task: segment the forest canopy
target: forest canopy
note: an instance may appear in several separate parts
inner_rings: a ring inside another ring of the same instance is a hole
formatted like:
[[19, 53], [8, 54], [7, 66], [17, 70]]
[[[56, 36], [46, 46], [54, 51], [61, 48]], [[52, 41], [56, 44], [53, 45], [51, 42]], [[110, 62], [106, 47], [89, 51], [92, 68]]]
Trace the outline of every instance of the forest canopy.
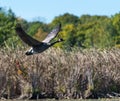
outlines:
[[68, 49], [72, 47], [91, 48], [103, 48], [120, 47], [120, 13], [116, 13], [116, 14], [110, 17], [106, 16], [92, 15], [94, 16], [88, 15], [83, 15], [79, 17], [75, 15], [67, 13], [64, 13], [66, 14], [56, 16], [52, 22], [47, 24], [47, 23], [39, 21], [35, 21], [29, 22], [23, 18], [17, 17], [11, 9], [7, 10], [3, 9], [5, 8], [0, 8], [0, 47], [10, 47], [15, 48], [19, 46], [22, 47], [23, 45], [23, 43], [19, 38], [15, 32], [14, 28], [15, 28], [16, 23], [21, 23], [22, 26], [27, 33], [32, 36], [38, 40], [42, 41], [51, 30], [59, 23], [63, 24], [62, 25], [62, 29], [58, 36], [58, 37], [62, 37], [65, 41], [61, 43], [56, 44], [55, 47], [67, 48]]

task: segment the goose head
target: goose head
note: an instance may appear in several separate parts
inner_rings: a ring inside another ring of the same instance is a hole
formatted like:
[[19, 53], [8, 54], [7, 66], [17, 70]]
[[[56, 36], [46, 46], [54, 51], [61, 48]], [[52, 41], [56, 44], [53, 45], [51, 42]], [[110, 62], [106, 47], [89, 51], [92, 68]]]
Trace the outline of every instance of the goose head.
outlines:
[[57, 43], [64, 41], [62, 38], [59, 38], [58, 40], [52, 43], [50, 43], [50, 46], [52, 46]]

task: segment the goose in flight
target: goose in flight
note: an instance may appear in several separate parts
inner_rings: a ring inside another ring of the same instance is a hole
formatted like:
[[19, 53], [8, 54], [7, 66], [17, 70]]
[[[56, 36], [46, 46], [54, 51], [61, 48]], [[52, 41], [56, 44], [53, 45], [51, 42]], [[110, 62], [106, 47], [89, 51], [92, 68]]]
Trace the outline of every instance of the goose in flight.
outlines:
[[61, 28], [61, 24], [60, 24], [53, 29], [42, 42], [39, 41], [33, 38], [26, 33], [23, 29], [20, 24], [17, 24], [15, 28], [16, 32], [21, 39], [23, 41], [30, 46], [31, 46], [30, 50], [29, 50], [24, 54], [28, 55], [32, 55], [38, 53], [40, 53], [44, 51], [55, 44], [59, 42], [63, 41], [63, 39], [58, 39], [57, 41], [50, 43], [51, 40], [56, 37], [59, 32], [60, 32]]

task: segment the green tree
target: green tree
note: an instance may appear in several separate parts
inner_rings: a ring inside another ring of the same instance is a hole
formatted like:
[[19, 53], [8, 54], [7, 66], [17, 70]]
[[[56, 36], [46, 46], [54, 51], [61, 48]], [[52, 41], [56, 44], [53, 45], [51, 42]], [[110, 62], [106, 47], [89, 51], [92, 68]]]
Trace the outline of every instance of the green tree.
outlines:
[[112, 23], [114, 27], [115, 30], [114, 33], [115, 38], [114, 39], [117, 47], [120, 47], [120, 13], [116, 14], [112, 17]]
[[10, 9], [7, 11], [5, 11], [2, 7], [0, 10], [0, 46], [4, 46], [8, 39], [12, 37], [10, 36], [14, 36], [15, 33], [14, 32], [15, 20], [16, 22], [15, 16], [11, 9]]
[[[87, 16], [89, 15], [85, 16], [84, 14], [85, 18], [83, 18], [83, 15], [81, 19], [80, 17], [80, 22], [82, 23], [78, 24], [77, 31], [77, 36], [79, 40], [81, 40], [82, 44], [86, 47], [90, 47], [88, 48], [93, 47], [99, 48], [112, 47], [114, 44], [115, 46], [114, 37], [114, 29], [111, 22], [111, 19], [105, 16], [93, 16], [93, 19], [92, 16]], [[83, 36], [80, 39], [79, 38], [79, 36]]]
[[79, 19], [78, 17], [72, 14], [66, 13], [64, 15], [60, 15], [54, 18], [54, 19], [51, 24], [53, 26], [54, 26], [59, 23], [63, 24], [61, 25], [63, 26], [67, 24], [77, 24]]

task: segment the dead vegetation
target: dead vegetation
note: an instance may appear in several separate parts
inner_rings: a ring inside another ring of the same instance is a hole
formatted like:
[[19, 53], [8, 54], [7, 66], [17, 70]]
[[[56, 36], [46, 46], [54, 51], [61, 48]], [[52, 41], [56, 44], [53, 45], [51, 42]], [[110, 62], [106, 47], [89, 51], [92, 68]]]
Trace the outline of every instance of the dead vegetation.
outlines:
[[68, 52], [64, 51], [60, 49], [54, 49], [52, 48], [41, 54], [37, 54], [32, 56], [25, 56], [22, 50], [1, 50], [0, 53], [0, 98], [16, 98], [20, 99], [31, 98], [82, 98], [89, 98], [110, 97], [120, 97], [120, 49], [100, 50], [93, 49], [89, 50], [80, 50]]

